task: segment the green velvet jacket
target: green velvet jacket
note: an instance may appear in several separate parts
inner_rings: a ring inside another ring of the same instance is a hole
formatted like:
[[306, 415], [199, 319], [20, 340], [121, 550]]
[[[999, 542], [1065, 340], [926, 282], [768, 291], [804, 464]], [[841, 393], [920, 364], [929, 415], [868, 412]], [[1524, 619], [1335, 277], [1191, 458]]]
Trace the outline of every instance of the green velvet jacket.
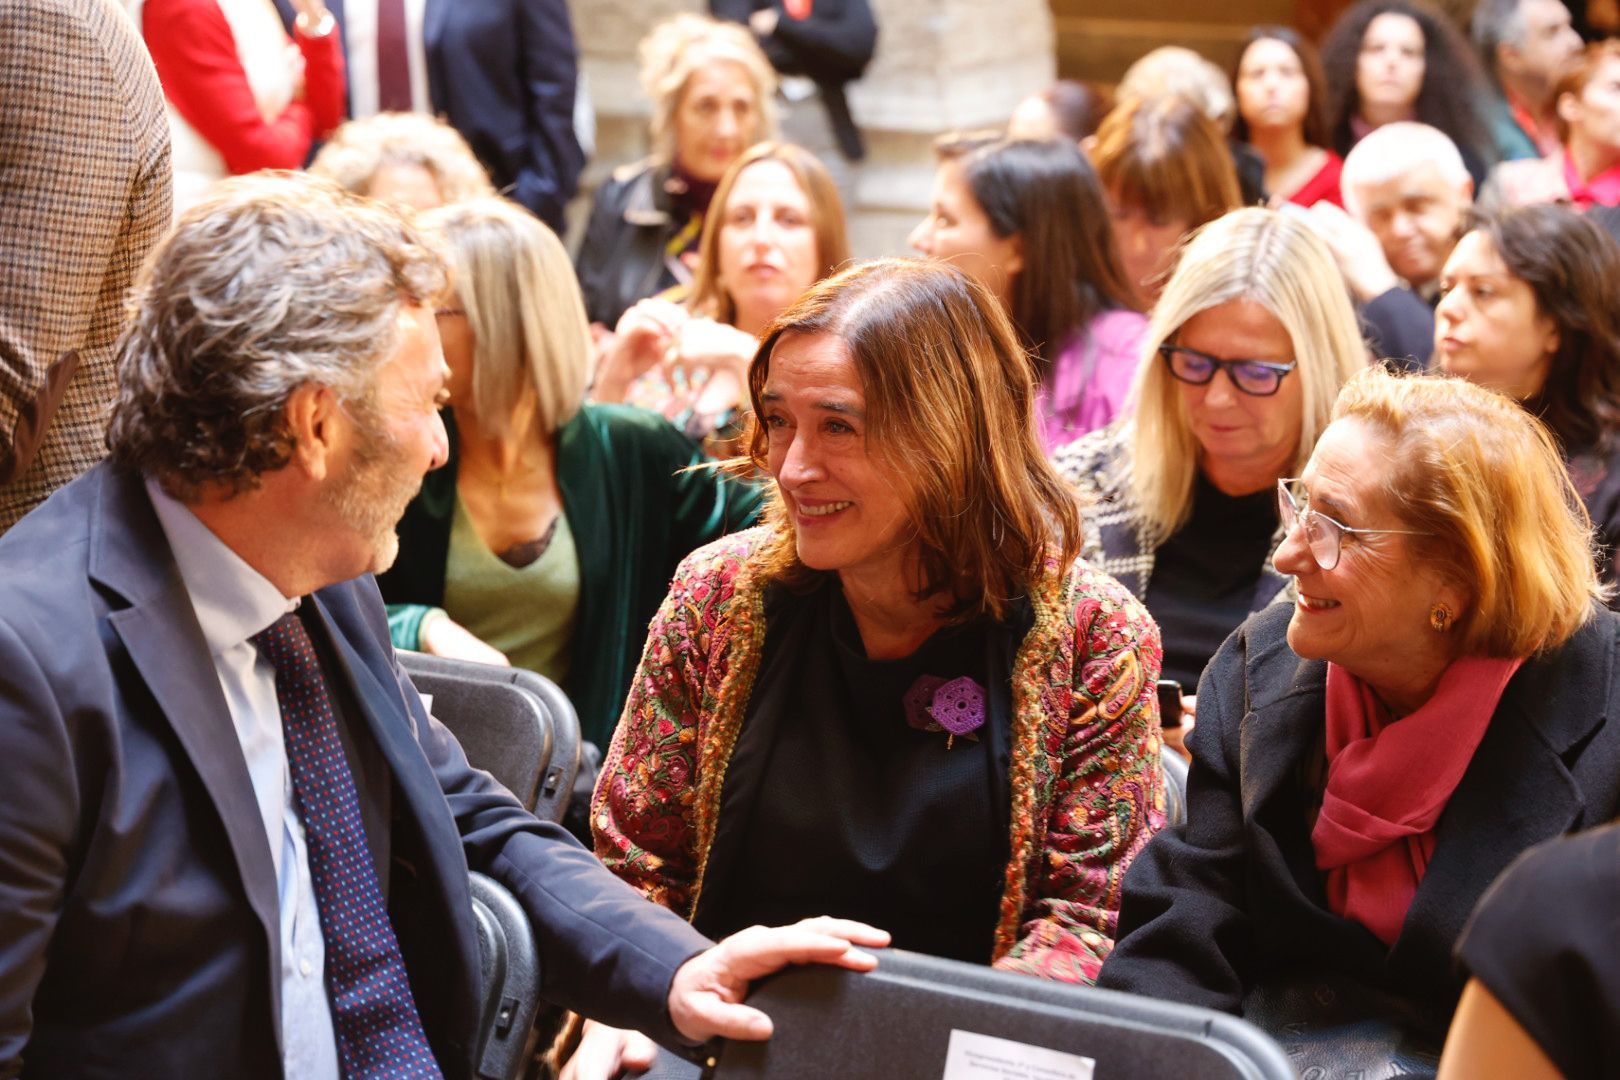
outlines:
[[[665, 596], [674, 569], [689, 552], [721, 536], [752, 524], [760, 508], [762, 489], [712, 469], [682, 470], [707, 460], [697, 446], [655, 413], [625, 405], [587, 405], [557, 433], [557, 465], [562, 504], [577, 545], [580, 586], [572, 664], [563, 688], [578, 711], [584, 739], [605, 747], [617, 722], [646, 634], [647, 624]], [[444, 411], [451, 453], [445, 466], [429, 474], [399, 523], [400, 553], [394, 567], [377, 579], [390, 611], [395, 647], [415, 648], [422, 615], [442, 604], [457, 481], [457, 439], [452, 414]]]

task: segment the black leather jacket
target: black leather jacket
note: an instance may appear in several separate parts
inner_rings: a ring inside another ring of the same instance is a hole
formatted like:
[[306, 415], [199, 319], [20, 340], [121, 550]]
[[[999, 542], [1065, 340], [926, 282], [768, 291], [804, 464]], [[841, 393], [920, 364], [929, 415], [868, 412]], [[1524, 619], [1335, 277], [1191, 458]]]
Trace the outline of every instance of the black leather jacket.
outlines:
[[667, 254], [667, 245], [686, 222], [665, 187], [671, 175], [670, 166], [647, 160], [619, 168], [596, 192], [588, 226], [574, 261], [589, 319], [612, 328], [629, 305], [679, 284], [691, 284], [692, 272], [675, 257]]

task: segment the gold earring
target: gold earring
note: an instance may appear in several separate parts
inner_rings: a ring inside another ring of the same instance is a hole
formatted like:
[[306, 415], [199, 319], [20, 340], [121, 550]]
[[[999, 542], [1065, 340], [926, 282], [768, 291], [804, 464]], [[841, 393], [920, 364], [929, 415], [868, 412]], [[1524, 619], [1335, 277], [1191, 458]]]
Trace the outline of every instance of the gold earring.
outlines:
[[1453, 617], [1451, 612], [1443, 605], [1438, 605], [1431, 610], [1430, 619], [1431, 626], [1436, 632], [1444, 633], [1448, 630]]

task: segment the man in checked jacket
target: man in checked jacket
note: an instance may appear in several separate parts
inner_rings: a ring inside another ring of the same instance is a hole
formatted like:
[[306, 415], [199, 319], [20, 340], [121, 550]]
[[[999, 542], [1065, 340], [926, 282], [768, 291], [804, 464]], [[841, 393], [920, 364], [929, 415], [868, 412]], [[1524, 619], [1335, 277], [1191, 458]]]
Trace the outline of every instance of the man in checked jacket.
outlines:
[[113, 344], [123, 317], [124, 296], [148, 251], [171, 222], [170, 145], [162, 93], [149, 56], [122, 6], [114, 0], [0, 0], [0, 533], [48, 495], [104, 457], [105, 413], [114, 393]]

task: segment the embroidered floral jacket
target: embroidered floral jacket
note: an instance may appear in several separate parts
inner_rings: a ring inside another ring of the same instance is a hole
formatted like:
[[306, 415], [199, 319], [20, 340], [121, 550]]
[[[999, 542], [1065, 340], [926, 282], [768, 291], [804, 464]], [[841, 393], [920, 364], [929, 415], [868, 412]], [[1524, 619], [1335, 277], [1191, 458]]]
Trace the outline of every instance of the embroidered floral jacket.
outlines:
[[[1034, 623], [1015, 653], [1011, 691], [1011, 850], [991, 957], [996, 966], [1064, 981], [1091, 983], [1112, 947], [1121, 882], [1130, 860], [1163, 824], [1165, 799], [1155, 683], [1162, 659], [1158, 631], [1143, 607], [1118, 584], [1080, 560], [1062, 574], [1055, 567], [1030, 593]], [[722, 786], [759, 666], [764, 642], [764, 576], [750, 558], [766, 534], [758, 528], [724, 538], [696, 551], [683, 562], [656, 616], [622, 717], [602, 769], [591, 810], [597, 855], [645, 896], [690, 918], [696, 910], [715, 833]]]

